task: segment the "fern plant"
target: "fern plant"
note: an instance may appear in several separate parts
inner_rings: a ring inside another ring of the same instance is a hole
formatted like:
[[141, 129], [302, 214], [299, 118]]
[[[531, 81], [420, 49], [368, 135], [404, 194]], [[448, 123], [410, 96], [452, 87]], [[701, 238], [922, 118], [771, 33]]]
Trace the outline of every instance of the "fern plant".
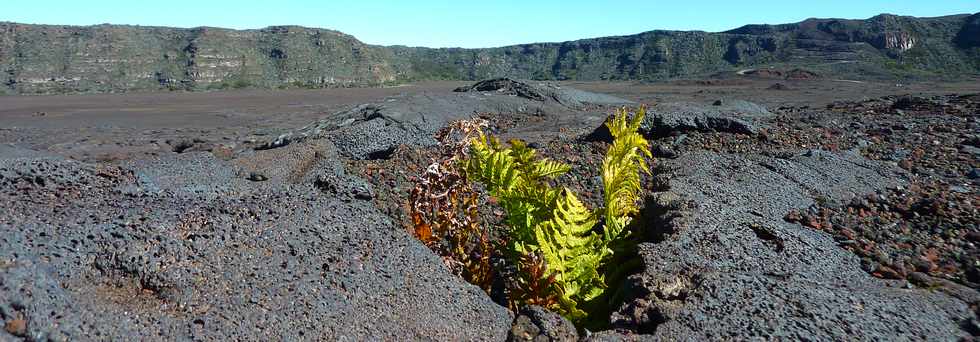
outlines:
[[[602, 295], [606, 287], [601, 271], [613, 252], [609, 246], [623, 237], [624, 229], [638, 209], [637, 202], [640, 195], [640, 170], [648, 171], [645, 159], [650, 157], [649, 144], [637, 131], [646, 109], [642, 107], [631, 118], [626, 108], [619, 109], [612, 120], [606, 123], [614, 139], [603, 161], [602, 176], [604, 187], [604, 210], [590, 211], [571, 190], [553, 184], [555, 179], [571, 169], [567, 164], [539, 157], [534, 150], [521, 141], [514, 140], [506, 147], [496, 138], [482, 133], [471, 142], [466, 167], [468, 178], [483, 184], [492, 196], [496, 197], [506, 213], [506, 223], [511, 227], [507, 254], [523, 276], [534, 273], [538, 279], [523, 279], [521, 284], [534, 284], [536, 288], [516, 291], [524, 302], [543, 302], [570, 319], [581, 322], [587, 315], [582, 306], [595, 300]], [[540, 262], [528, 264], [527, 260], [538, 260], [538, 254], [543, 260], [544, 271]], [[596, 231], [601, 220], [602, 224], [601, 234]], [[535, 291], [540, 292], [536, 297], [528, 294]], [[556, 300], [539, 300], [552, 297]]]
[[645, 108], [641, 107], [631, 120], [624, 109], [619, 110], [612, 120], [606, 124], [613, 138], [613, 142], [607, 152], [602, 164], [602, 179], [604, 186], [604, 214], [605, 218], [604, 237], [608, 240], [617, 238], [629, 223], [631, 216], [639, 211], [638, 202], [641, 188], [639, 171], [649, 174], [649, 167], [646, 162], [646, 158], [653, 158], [649, 149], [649, 143], [638, 131], [645, 113]]

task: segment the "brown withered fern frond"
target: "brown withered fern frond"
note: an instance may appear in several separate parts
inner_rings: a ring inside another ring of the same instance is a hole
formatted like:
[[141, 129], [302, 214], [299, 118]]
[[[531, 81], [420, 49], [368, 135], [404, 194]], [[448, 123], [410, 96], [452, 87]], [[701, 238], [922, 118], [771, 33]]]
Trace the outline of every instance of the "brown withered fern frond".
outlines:
[[537, 253], [530, 252], [522, 255], [517, 265], [517, 283], [510, 291], [508, 306], [515, 311], [525, 304], [536, 305], [547, 308], [554, 308], [559, 306], [560, 299], [555, 291], [557, 274], [549, 271], [544, 257]]
[[486, 121], [479, 119], [455, 121], [438, 132], [435, 137], [439, 143], [439, 153], [417, 179], [410, 195], [408, 214], [412, 222], [409, 232], [440, 256], [448, 267], [457, 275], [489, 292], [493, 277], [491, 258], [494, 248], [488, 231], [479, 225], [478, 194], [473, 189], [461, 164], [461, 158], [465, 157], [472, 132], [477, 132], [480, 127], [486, 126]]

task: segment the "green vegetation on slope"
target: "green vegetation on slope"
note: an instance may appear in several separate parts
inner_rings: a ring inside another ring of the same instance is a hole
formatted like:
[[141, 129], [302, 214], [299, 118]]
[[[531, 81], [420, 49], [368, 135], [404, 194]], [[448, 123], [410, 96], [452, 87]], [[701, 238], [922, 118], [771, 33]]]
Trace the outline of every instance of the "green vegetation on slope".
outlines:
[[240, 31], [205, 27], [189, 29], [104, 25], [81, 27], [0, 23], [0, 88], [6, 93], [100, 92], [162, 89], [183, 90], [204, 90], [244, 84], [255, 87], [302, 87], [306, 88], [368, 86], [427, 79], [470, 80], [498, 77], [565, 80], [648, 80], [701, 75], [741, 68], [775, 65], [803, 67], [829, 74], [845, 74], [849, 77], [944, 77], [980, 73], [980, 14], [925, 18], [880, 15], [866, 20], [812, 19], [789, 25], [750, 25], [720, 33], [692, 31], [652, 31], [634, 35], [479, 49], [372, 46], [337, 31], [290, 26]]

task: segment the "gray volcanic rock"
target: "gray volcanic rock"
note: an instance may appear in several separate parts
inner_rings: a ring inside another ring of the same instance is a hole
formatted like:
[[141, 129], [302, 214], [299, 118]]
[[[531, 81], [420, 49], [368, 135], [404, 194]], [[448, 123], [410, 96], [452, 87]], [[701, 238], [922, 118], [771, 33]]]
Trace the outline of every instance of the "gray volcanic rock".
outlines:
[[[25, 337], [35, 340], [297, 340], [378, 339], [504, 340], [513, 318], [506, 309], [492, 302], [481, 290], [450, 274], [436, 256], [366, 201], [352, 201], [341, 195], [321, 191], [314, 182], [321, 177], [307, 172], [313, 167], [324, 167], [320, 172], [338, 177], [349, 177], [337, 171], [336, 149], [327, 141], [313, 141], [269, 154], [255, 153], [225, 163], [204, 153], [189, 153], [123, 166], [94, 165], [62, 159], [13, 156], [0, 158], [0, 287], [0, 322], [26, 322]], [[267, 182], [251, 182], [239, 176], [239, 169], [267, 174]], [[13, 337], [0, 331], [3, 341]]]
[[526, 83], [514, 81], [508, 78], [495, 78], [497, 79], [483, 80], [469, 86], [456, 88], [453, 92], [495, 92], [513, 95], [537, 101], [543, 101], [550, 96], [535, 89]]
[[705, 105], [693, 103], [662, 103], [650, 108], [641, 129], [647, 135], [665, 135], [673, 132], [696, 131], [713, 131], [748, 134], [755, 134], [764, 124], [765, 119], [773, 118], [773, 114], [764, 107], [751, 102], [740, 100], [726, 100], [716, 105]]
[[45, 157], [52, 158], [56, 158], [53, 154], [44, 152], [21, 148], [12, 144], [0, 144], [0, 158], [8, 159], [19, 158], [41, 158]]
[[[491, 117], [503, 114], [556, 119], [552, 121], [541, 119], [547, 123], [558, 123], [559, 119], [567, 121], [566, 126], [598, 126], [607, 114], [585, 110], [587, 105], [618, 105], [632, 102], [607, 95], [596, 94], [545, 83], [497, 80], [493, 87], [482, 88], [482, 82], [461, 91], [448, 94], [431, 94], [390, 97], [381, 102], [361, 105], [346, 111], [335, 113], [296, 131], [285, 133], [257, 148], [261, 150], [282, 147], [294, 142], [314, 138], [323, 137], [333, 142], [344, 156], [360, 159], [384, 158], [386, 154], [399, 145], [430, 146], [436, 144], [434, 133], [451, 121], [479, 116]], [[507, 91], [498, 92], [493, 89], [521, 89], [518, 94]], [[486, 92], [474, 89], [491, 89]]]
[[527, 306], [522, 308], [519, 315], [515, 319], [514, 324], [508, 336], [508, 341], [516, 342], [519, 341], [578, 341], [578, 334], [576, 328], [570, 321], [555, 313], [547, 310], [539, 306]]
[[901, 185], [899, 170], [866, 160], [857, 154], [812, 151], [780, 159], [755, 155], [733, 155], [704, 152], [689, 153], [669, 162], [674, 170], [669, 192], [658, 195], [662, 198], [680, 197], [662, 218], [665, 224], [649, 226], [663, 235], [658, 241], [640, 244], [639, 252], [646, 267], [625, 286], [635, 295], [613, 317], [614, 325], [649, 334], [649, 340], [677, 339], [710, 340], [725, 339], [856, 340], [954, 340], [969, 335], [959, 327], [974, 316], [967, 304], [942, 293], [913, 288], [903, 281], [890, 281], [873, 278], [861, 269], [859, 257], [839, 247], [829, 234], [782, 220], [789, 209], [810, 207], [816, 199], [841, 202], [882, 188]]
[[517, 81], [507, 78], [497, 78], [481, 81], [469, 86], [456, 88], [453, 92], [495, 92], [499, 94], [513, 95], [531, 100], [543, 102], [550, 100], [569, 107], [579, 107], [587, 103], [596, 104], [610, 104], [615, 105], [633, 103], [630, 101], [608, 95], [583, 91], [568, 87], [563, 87], [555, 83], [549, 82]]

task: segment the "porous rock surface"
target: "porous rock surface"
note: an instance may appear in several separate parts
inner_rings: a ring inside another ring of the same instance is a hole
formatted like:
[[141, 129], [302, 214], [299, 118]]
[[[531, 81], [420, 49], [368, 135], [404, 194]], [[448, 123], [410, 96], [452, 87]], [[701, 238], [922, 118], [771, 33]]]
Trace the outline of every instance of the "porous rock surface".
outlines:
[[630, 101], [608, 95], [584, 91], [569, 87], [564, 87], [552, 82], [539, 82], [514, 80], [509, 78], [496, 78], [477, 82], [469, 86], [456, 88], [453, 92], [493, 92], [516, 96], [536, 101], [553, 101], [569, 107], [580, 107], [588, 103], [595, 104], [617, 104], [632, 103]]
[[382, 157], [399, 145], [422, 146], [435, 146], [434, 133], [451, 121], [479, 116], [492, 116], [503, 113], [518, 115], [556, 118], [553, 122], [564, 121], [563, 126], [585, 126], [598, 127], [608, 114], [598, 111], [589, 111], [588, 105], [620, 105], [632, 102], [620, 98], [587, 92], [543, 82], [522, 82], [504, 79], [481, 82], [449, 94], [432, 94], [393, 96], [378, 103], [363, 104], [347, 110], [332, 114], [298, 130], [284, 133], [260, 146], [259, 149], [272, 149], [310, 138], [323, 137], [333, 142], [345, 156], [357, 159], [371, 159]]
[[[28, 157], [38, 153], [10, 147], [0, 149], [0, 290], [0, 320], [16, 329], [0, 333], [2, 341], [18, 336], [31, 340], [380, 340], [385, 339], [504, 340], [511, 325], [512, 315], [477, 289], [447, 272], [439, 259], [370, 204], [345, 190], [322, 185], [351, 177], [342, 173], [335, 147], [322, 140], [265, 154], [261, 151], [225, 162], [205, 153], [184, 153], [124, 166], [95, 165], [54, 157]], [[266, 176], [260, 183], [246, 178], [255, 171]]]
[[[568, 138], [594, 131], [611, 111], [597, 106], [627, 103], [548, 84], [500, 80], [454, 93], [398, 96], [335, 113], [304, 128], [283, 134], [254, 150], [235, 151], [224, 157], [192, 148], [147, 159], [91, 164], [10, 145], [0, 145], [0, 306], [1, 339], [70, 340], [574, 340], [577, 334], [569, 322], [542, 308], [528, 307], [515, 314], [492, 302], [482, 291], [450, 274], [439, 259], [379, 211], [372, 185], [348, 171], [344, 159], [379, 159], [399, 145], [428, 146], [435, 143], [431, 134], [453, 119], [481, 116], [490, 120], [498, 135], [570, 145]], [[644, 268], [617, 288], [626, 301], [611, 315], [612, 330], [579, 334], [586, 340], [714, 340], [723, 339], [852, 340], [956, 340], [967, 336], [977, 321], [968, 303], [942, 292], [917, 287], [905, 281], [874, 278], [861, 269], [860, 259], [826, 233], [783, 220], [788, 211], [823, 204], [846, 203], [853, 197], [904, 184], [905, 173], [891, 164], [869, 161], [857, 153], [801, 150], [793, 143], [791, 152], [737, 153], [670, 148], [672, 159], [658, 158], [667, 187], [646, 204], [649, 242], [639, 245]], [[704, 131], [750, 137], [772, 127], [772, 114], [764, 106], [725, 99], [716, 105], [670, 102], [653, 106], [642, 130], [659, 145]], [[592, 148], [583, 144], [575, 149], [561, 157], [576, 157]], [[598, 181], [583, 173], [574, 178], [591, 185]]]
[[669, 132], [700, 131], [715, 131], [732, 133], [755, 134], [766, 119], [770, 119], [774, 116], [764, 107], [751, 102], [740, 100], [720, 100], [711, 105], [704, 105], [695, 103], [677, 102], [658, 104], [650, 108], [641, 128], [642, 132], [653, 135]]
[[[0, 335], [39, 340], [186, 340], [339, 340], [433, 339], [438, 340], [504, 340], [512, 328], [513, 314], [490, 299], [485, 293], [448, 272], [441, 260], [376, 208], [371, 184], [347, 172], [346, 159], [374, 158], [401, 144], [420, 146], [434, 144], [433, 133], [451, 120], [482, 115], [495, 121], [502, 112], [516, 118], [560, 116], [584, 126], [598, 125], [606, 115], [586, 107], [627, 101], [548, 85], [520, 83], [527, 89], [550, 92], [549, 97], [537, 100], [495, 92], [473, 92], [393, 97], [341, 111], [260, 147], [223, 154], [190, 149], [121, 161], [117, 164], [87, 163], [12, 145], [0, 145], [0, 275], [0, 320], [12, 328]], [[574, 338], [574, 327], [553, 314], [539, 309], [533, 317], [549, 317]]]
[[[975, 316], [966, 303], [941, 293], [913, 287], [904, 281], [889, 281], [871, 277], [861, 269], [859, 258], [843, 249], [826, 233], [782, 220], [789, 209], [811, 206], [816, 201], [841, 201], [887, 187], [901, 186], [899, 169], [868, 160], [852, 152], [813, 151], [776, 157], [705, 152], [691, 152], [667, 163], [672, 170], [669, 191], [657, 194], [656, 201], [666, 209], [661, 224], [649, 226], [660, 231], [661, 238], [640, 245], [639, 253], [645, 264], [643, 272], [633, 276], [626, 286], [634, 296], [613, 315], [614, 326], [651, 335], [627, 336], [632, 339], [666, 340], [769, 339], [811, 340], [956, 340], [968, 335], [960, 326]], [[604, 332], [596, 339], [627, 338]]]
[[514, 323], [508, 336], [508, 341], [516, 342], [519, 341], [576, 341], [579, 339], [576, 327], [568, 320], [557, 314], [539, 306], [532, 306], [523, 307], [515, 319]]

